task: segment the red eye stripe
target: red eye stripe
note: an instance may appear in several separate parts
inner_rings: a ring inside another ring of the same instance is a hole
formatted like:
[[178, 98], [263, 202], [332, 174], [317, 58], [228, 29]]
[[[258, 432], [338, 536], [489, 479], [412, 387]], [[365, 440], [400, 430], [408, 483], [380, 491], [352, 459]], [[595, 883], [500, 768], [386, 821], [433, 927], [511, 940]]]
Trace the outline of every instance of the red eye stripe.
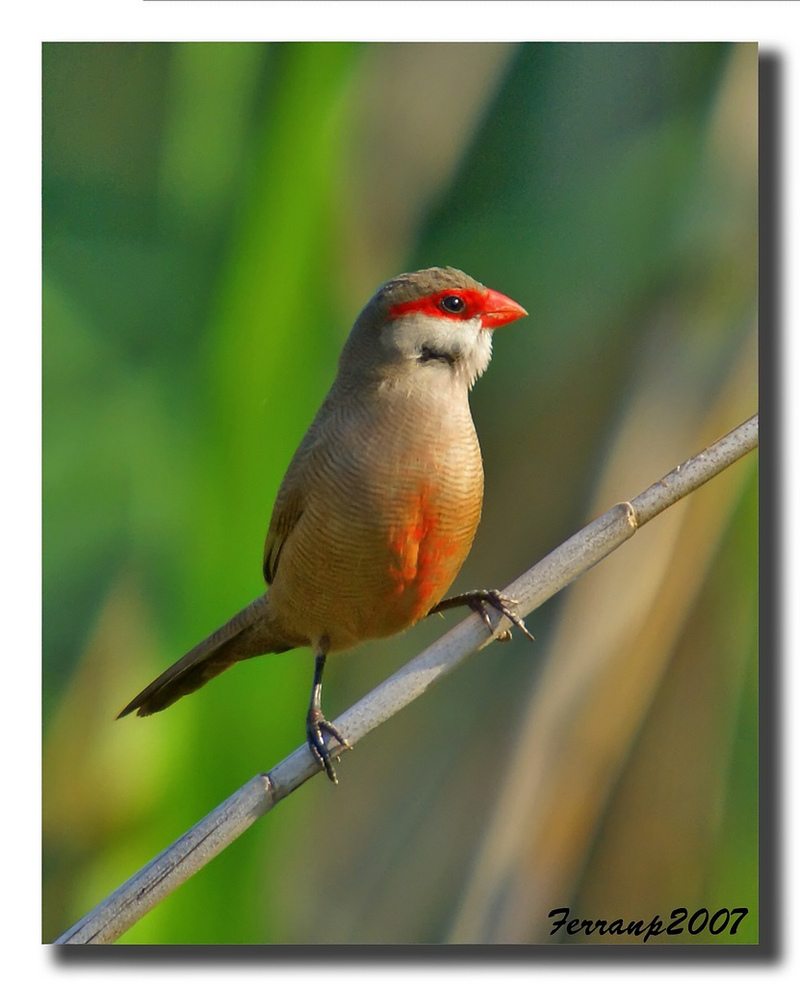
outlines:
[[[465, 321], [473, 318], [486, 310], [486, 293], [475, 289], [448, 289], [415, 300], [394, 305], [389, 310], [389, 318], [394, 319], [413, 313], [445, 318], [458, 321]], [[450, 312], [439, 306], [442, 299], [449, 296], [455, 296], [460, 298], [466, 303], [462, 311], [456, 313]]]

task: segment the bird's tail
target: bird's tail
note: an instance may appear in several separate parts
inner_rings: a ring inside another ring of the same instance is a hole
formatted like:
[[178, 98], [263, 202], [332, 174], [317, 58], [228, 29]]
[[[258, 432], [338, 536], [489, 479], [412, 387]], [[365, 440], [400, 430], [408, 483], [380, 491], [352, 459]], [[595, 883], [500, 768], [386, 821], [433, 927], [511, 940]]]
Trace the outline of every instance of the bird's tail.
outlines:
[[262, 654], [284, 652], [292, 647], [274, 638], [270, 632], [268, 614], [268, 593], [256, 599], [203, 641], [196, 646], [142, 690], [116, 717], [120, 718], [136, 710], [139, 716], [146, 716], [164, 709], [185, 695], [197, 690], [209, 680], [239, 661]]

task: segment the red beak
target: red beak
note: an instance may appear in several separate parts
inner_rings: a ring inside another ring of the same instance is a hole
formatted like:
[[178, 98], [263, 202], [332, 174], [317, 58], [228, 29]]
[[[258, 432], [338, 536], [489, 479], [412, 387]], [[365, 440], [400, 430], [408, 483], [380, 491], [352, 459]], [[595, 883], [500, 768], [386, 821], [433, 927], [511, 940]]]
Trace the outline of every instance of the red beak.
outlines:
[[495, 329], [529, 314], [521, 305], [500, 293], [489, 289], [483, 297], [482, 301], [483, 312], [481, 316], [482, 327], [488, 329]]

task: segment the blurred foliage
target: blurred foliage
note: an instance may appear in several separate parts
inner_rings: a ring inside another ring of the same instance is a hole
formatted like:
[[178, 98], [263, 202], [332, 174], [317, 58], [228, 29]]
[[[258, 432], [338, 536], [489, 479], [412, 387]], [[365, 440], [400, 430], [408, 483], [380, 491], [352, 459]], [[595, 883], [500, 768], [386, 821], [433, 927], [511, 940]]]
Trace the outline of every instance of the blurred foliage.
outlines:
[[[152, 720], [112, 718], [144, 683], [261, 591], [260, 558], [271, 505], [289, 458], [324, 395], [349, 325], [376, 285], [401, 270], [436, 264], [456, 266], [523, 303], [532, 317], [497, 334], [494, 363], [472, 397], [487, 473], [484, 520], [457, 588], [505, 584], [599, 511], [634, 494], [756, 410], [756, 46], [747, 44], [124, 44], [46, 44], [43, 49], [44, 341], [44, 940], [55, 937], [241, 784], [300, 744], [313, 662], [303, 651], [247, 662]], [[753, 454], [653, 524], [531, 620], [537, 639], [489, 649], [381, 729], [343, 761], [337, 790], [320, 778], [302, 788], [124, 936], [129, 943], [550, 941], [547, 911], [570, 904], [582, 917], [646, 921], [675, 907], [750, 907], [736, 941], [757, 941], [757, 476]], [[432, 619], [396, 639], [363, 646], [328, 669], [325, 709], [334, 716], [442, 631]]]

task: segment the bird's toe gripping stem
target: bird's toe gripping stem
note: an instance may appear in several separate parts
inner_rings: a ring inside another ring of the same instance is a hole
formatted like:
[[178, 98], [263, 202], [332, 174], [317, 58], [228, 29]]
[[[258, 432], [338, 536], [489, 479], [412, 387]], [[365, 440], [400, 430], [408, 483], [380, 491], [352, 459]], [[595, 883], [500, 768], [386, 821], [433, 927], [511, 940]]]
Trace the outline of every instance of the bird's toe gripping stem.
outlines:
[[[494, 634], [494, 628], [487, 607], [490, 607], [504, 616], [530, 640], [534, 642], [534, 638], [527, 628], [522, 618], [516, 613], [514, 608], [519, 602], [505, 595], [498, 590], [485, 589], [471, 591], [442, 601], [430, 611], [433, 613], [457, 606], [466, 605], [480, 616], [490, 631]], [[504, 630], [496, 637], [500, 641], [507, 641], [511, 639], [511, 630]]]
[[307, 743], [313, 756], [324, 769], [328, 777], [335, 785], [339, 782], [333, 764], [333, 758], [328, 748], [323, 733], [327, 733], [336, 740], [346, 749], [351, 749], [350, 744], [338, 729], [323, 716], [321, 709], [309, 708], [306, 723], [306, 729]]
[[323, 733], [327, 733], [341, 744], [345, 749], [352, 749], [351, 745], [338, 729], [324, 717], [321, 707], [321, 698], [322, 676], [326, 659], [325, 653], [319, 653], [316, 658], [311, 700], [306, 718], [306, 731], [307, 743], [313, 756], [324, 769], [331, 783], [337, 784], [338, 780], [332, 762], [333, 758], [328, 749]]
[[[490, 606], [505, 617], [529, 639], [533, 642], [534, 638], [527, 628], [523, 619], [514, 611], [518, 601], [507, 596], [497, 590], [477, 590], [467, 594], [470, 598], [467, 603], [469, 607], [479, 614], [490, 631], [495, 632], [487, 608]], [[511, 640], [511, 630], [504, 630], [498, 636], [498, 640]]]

